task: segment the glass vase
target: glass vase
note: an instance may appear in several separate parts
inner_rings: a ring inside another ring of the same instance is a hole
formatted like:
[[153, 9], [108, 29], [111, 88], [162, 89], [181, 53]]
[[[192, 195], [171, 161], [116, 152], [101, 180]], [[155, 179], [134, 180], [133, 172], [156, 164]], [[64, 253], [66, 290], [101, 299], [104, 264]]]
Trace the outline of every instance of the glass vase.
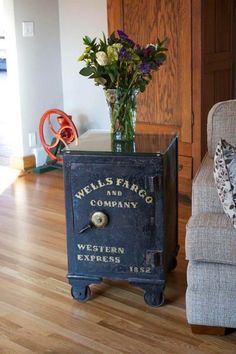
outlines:
[[107, 103], [109, 108], [109, 112], [111, 125], [111, 132], [113, 141], [117, 141], [124, 142], [133, 140], [135, 136], [136, 115], [137, 109], [137, 96], [140, 90], [134, 89], [124, 89], [118, 88], [116, 89], [108, 89], [104, 90]]

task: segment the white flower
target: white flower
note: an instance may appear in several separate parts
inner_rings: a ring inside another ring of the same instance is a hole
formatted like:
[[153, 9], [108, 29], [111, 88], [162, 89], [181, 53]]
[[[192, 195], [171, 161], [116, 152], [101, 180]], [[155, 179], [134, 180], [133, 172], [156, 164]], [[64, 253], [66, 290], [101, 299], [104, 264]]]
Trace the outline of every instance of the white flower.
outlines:
[[97, 52], [96, 55], [96, 59], [99, 65], [104, 66], [108, 64], [108, 58], [105, 52], [101, 51], [99, 52]]
[[106, 79], [105, 79], [101, 77], [97, 78], [95, 78], [94, 81], [95, 81], [97, 85], [105, 85], [106, 81], [107, 83]]

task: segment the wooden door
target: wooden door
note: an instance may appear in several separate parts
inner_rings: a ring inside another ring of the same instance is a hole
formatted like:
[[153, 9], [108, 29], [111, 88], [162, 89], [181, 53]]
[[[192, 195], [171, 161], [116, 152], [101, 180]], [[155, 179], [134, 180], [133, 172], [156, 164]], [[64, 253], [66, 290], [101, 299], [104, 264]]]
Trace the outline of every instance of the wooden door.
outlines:
[[195, 122], [193, 132], [193, 141], [192, 152], [194, 160], [194, 172], [196, 172], [207, 149], [207, 116], [210, 109], [215, 103], [233, 98], [233, 87], [234, 75], [233, 68], [234, 60], [233, 35], [235, 30], [233, 26], [233, 18], [235, 13], [234, 6], [235, 0], [192, 0], [193, 18], [193, 110], [195, 118]]
[[[203, 61], [204, 65], [203, 70], [203, 74], [204, 88], [202, 106], [202, 112], [205, 118], [212, 105], [217, 102], [227, 100], [233, 97], [233, 43], [232, 39], [233, 9], [233, 0], [208, 0], [203, 2], [203, 34], [205, 34], [203, 38]], [[203, 125], [203, 131], [206, 131], [206, 121]], [[206, 149], [206, 141], [203, 147], [203, 153]]]
[[139, 95], [138, 102], [137, 130], [148, 132], [178, 133], [179, 137], [179, 146], [180, 176], [188, 180], [187, 185], [185, 181], [180, 182], [180, 190], [186, 190], [186, 184], [190, 195], [192, 171], [191, 144], [192, 142], [192, 94], [191, 89], [192, 85], [191, 68], [191, 0], [107, 0], [108, 8], [108, 20], [109, 34], [115, 30], [122, 29], [136, 42], [142, 45], [150, 43], [155, 43], [158, 37], [162, 39], [168, 37], [168, 46], [167, 61], [158, 72], [154, 73], [152, 81], [148, 86], [145, 92]]

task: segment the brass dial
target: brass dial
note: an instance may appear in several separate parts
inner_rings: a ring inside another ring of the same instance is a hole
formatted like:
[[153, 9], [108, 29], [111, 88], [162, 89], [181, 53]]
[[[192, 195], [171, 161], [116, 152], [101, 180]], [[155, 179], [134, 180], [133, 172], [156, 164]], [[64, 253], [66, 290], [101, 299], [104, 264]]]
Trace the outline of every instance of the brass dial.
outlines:
[[105, 227], [108, 223], [108, 216], [104, 213], [100, 211], [96, 211], [98, 212], [94, 212], [91, 217], [91, 223], [97, 228], [101, 228]]

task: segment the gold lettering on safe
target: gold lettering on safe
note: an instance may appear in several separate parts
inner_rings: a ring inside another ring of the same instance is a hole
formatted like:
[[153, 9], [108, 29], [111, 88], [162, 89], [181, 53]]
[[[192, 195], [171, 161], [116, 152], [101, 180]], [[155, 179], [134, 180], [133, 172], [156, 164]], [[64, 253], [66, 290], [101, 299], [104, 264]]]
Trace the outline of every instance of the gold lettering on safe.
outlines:
[[78, 243], [80, 244], [77, 244], [79, 250], [82, 251], [92, 252], [101, 253], [107, 253], [120, 254], [124, 254], [125, 252], [125, 248], [121, 247], [107, 246], [100, 245], [84, 244]]
[[[130, 181], [121, 178], [117, 178], [107, 177], [106, 178], [102, 180], [100, 179], [84, 187], [75, 194], [75, 197], [81, 200], [82, 198], [96, 190], [100, 188], [103, 188], [109, 186], [115, 186], [130, 190], [134, 192], [135, 193], [148, 204], [154, 203], [153, 202], [153, 198], [147, 194], [147, 192], [138, 185], [130, 182]], [[118, 193], [117, 196], [119, 196]]]
[[130, 272], [135, 273], [151, 273], [151, 267], [142, 267], [134, 266], [130, 266], [129, 269]]
[[[105, 246], [101, 245], [81, 244], [76, 245], [78, 246], [79, 251], [91, 252], [94, 254], [78, 254], [77, 256], [77, 260], [79, 261], [92, 262], [113, 263], [120, 263], [120, 255], [122, 255], [125, 253], [125, 249], [123, 247]], [[102, 253], [101, 255], [97, 255], [97, 253]]]
[[78, 254], [77, 256], [77, 260], [79, 261], [94, 262], [111, 263], [120, 263], [120, 257], [116, 256], [117, 257], [111, 256], [104, 256], [90, 255], [86, 255]]
[[91, 200], [90, 203], [91, 206], [105, 207], [114, 208], [121, 208], [132, 209], [136, 209], [138, 204], [138, 202], [122, 201], [113, 201], [95, 200]]
[[122, 196], [123, 195], [122, 191], [118, 190], [119, 191], [115, 190], [110, 190], [112, 191], [108, 190], [107, 193], [108, 196]]

